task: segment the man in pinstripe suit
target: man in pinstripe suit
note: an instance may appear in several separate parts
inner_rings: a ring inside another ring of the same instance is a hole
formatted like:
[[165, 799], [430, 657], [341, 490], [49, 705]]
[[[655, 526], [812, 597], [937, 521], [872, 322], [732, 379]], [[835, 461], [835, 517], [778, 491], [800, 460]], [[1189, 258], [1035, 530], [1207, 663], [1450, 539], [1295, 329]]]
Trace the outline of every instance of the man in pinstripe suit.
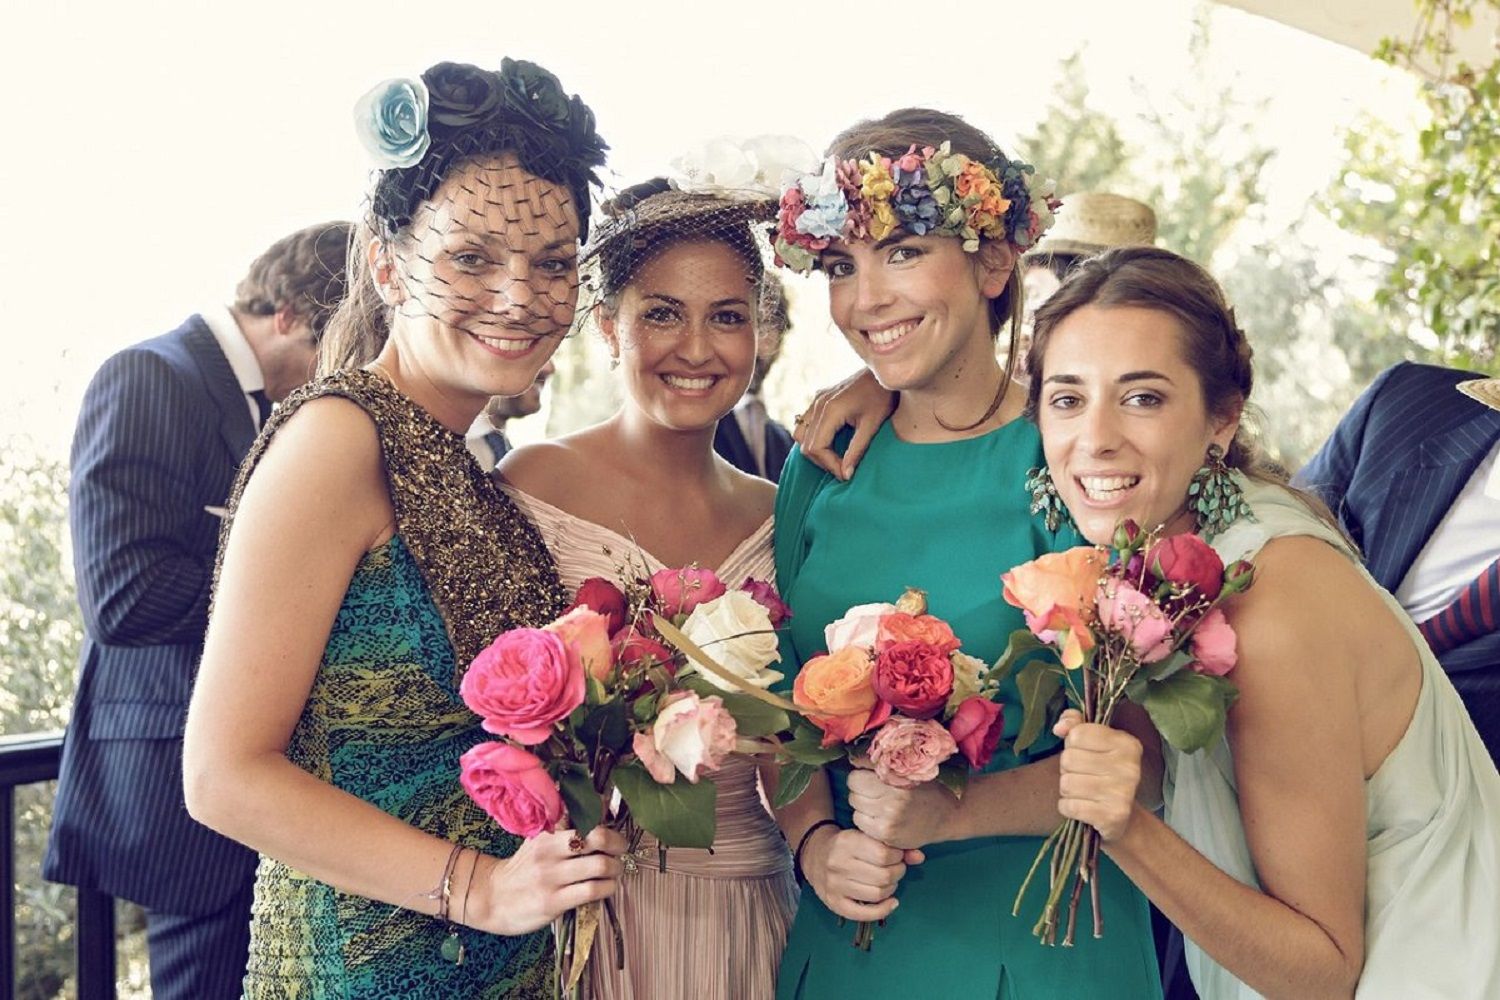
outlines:
[[309, 378], [320, 334], [342, 292], [350, 227], [344, 222], [307, 228], [280, 240], [257, 259], [237, 289], [235, 303], [194, 314], [176, 330], [126, 349], [104, 363], [84, 395], [71, 453], [70, 518], [79, 599], [87, 632], [73, 713], [65, 741], [44, 875], [50, 880], [91, 887], [146, 907], [153, 993], [157, 1000], [238, 998], [245, 963], [255, 854], [194, 822], [184, 809], [181, 773], [182, 728], [205, 629], [221, 513], [237, 469], [272, 404]]
[[[1367, 567], [1378, 582], [1393, 593], [1417, 623], [1432, 621], [1500, 558], [1500, 413], [1454, 389], [1461, 382], [1484, 377], [1478, 373], [1404, 362], [1382, 372], [1342, 420], [1323, 447], [1294, 479], [1323, 496], [1363, 551]], [[1447, 647], [1433, 645], [1492, 755], [1500, 757], [1500, 630], [1491, 630]]]

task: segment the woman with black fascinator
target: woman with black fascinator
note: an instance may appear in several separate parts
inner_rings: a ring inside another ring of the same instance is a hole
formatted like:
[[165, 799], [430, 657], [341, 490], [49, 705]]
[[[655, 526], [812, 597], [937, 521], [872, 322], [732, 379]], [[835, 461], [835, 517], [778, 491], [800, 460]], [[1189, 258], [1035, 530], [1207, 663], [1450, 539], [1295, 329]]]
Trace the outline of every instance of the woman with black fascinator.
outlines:
[[259, 851], [246, 997], [391, 998], [545, 996], [551, 971], [547, 926], [563, 912], [614, 893], [624, 841], [600, 827], [581, 843], [566, 830], [521, 841], [501, 831], [460, 789], [458, 757], [486, 737], [458, 692], [466, 664], [501, 630], [550, 622], [566, 605], [554, 565], [537, 531], [466, 454], [463, 434], [491, 396], [517, 394], [532, 382], [572, 325], [578, 291], [577, 243], [588, 235], [589, 191], [606, 150], [589, 109], [541, 66], [506, 59], [497, 73], [451, 62], [376, 87], [355, 108], [360, 136], [381, 167], [351, 258], [350, 294], [331, 323], [321, 378], [293, 394], [274, 414], [240, 472], [223, 532], [212, 617], [187, 727], [184, 768], [188, 806], [195, 819]]

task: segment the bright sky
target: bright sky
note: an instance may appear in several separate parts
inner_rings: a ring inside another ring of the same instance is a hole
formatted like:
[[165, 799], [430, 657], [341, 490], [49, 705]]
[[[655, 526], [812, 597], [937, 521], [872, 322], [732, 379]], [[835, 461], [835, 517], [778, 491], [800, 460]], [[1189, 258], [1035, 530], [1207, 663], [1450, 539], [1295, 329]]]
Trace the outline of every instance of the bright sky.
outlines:
[[[276, 238], [304, 225], [357, 212], [368, 172], [350, 125], [350, 108], [377, 81], [448, 59], [497, 67], [502, 54], [530, 58], [553, 70], [592, 106], [613, 149], [611, 168], [626, 183], [654, 174], [686, 146], [721, 133], [793, 132], [818, 147], [846, 123], [903, 105], [927, 104], [959, 112], [1006, 143], [1033, 124], [1049, 101], [1060, 60], [1086, 44], [1088, 80], [1098, 107], [1126, 119], [1141, 108], [1143, 96], [1196, 85], [1183, 73], [1193, 5], [1186, 0], [1074, 0], [1065, 4], [998, 2], [956, 8], [880, 0], [850, 3], [767, 0], [755, 3], [567, 0], [545, 4], [309, 0], [193, 5], [146, 0], [11, 4], [0, 48], [6, 178], [0, 192], [0, 306], [13, 350], [0, 369], [0, 442], [19, 433], [50, 453], [64, 454], [82, 391], [98, 363], [121, 347], [172, 328], [205, 303], [226, 302], [249, 260]], [[1354, 52], [1233, 9], [1215, 7], [1216, 60], [1246, 93], [1270, 100], [1263, 137], [1281, 150], [1266, 179], [1272, 218], [1290, 219], [1327, 182], [1337, 162], [1340, 124], [1383, 95], [1392, 75]], [[834, 345], [802, 355], [801, 366], [820, 383], [841, 374], [849, 359]], [[825, 320], [810, 334], [830, 341]]]

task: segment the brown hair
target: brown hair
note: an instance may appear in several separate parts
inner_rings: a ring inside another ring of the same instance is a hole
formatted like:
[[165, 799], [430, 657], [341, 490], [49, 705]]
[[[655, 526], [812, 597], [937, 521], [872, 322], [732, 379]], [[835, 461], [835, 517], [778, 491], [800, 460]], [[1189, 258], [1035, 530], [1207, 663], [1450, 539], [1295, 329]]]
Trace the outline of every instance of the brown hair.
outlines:
[[346, 290], [346, 261], [353, 226], [347, 221], [335, 221], [302, 229], [279, 240], [255, 259], [236, 289], [234, 307], [235, 311], [256, 316], [271, 316], [285, 306], [307, 322], [319, 340]]
[[[826, 154], [840, 159], [861, 159], [871, 152], [893, 158], [903, 156], [912, 145], [937, 147], [948, 141], [952, 151], [987, 164], [1006, 157], [999, 145], [981, 130], [954, 114], [926, 108], [913, 107], [895, 110], [879, 118], [861, 121], [840, 132], [829, 145]], [[990, 302], [992, 338], [998, 339], [1001, 329], [1009, 323], [1009, 343], [1004, 378], [986, 413], [971, 425], [949, 429], [968, 430], [983, 424], [998, 411], [1019, 368], [1019, 343], [1023, 312], [1022, 269], [1019, 254], [1002, 293]]]
[[[1042, 363], [1053, 331], [1065, 318], [1084, 306], [1148, 308], [1167, 313], [1178, 321], [1183, 358], [1198, 376], [1207, 409], [1215, 417], [1224, 418], [1242, 413], [1253, 390], [1253, 350], [1218, 282], [1198, 264], [1170, 251], [1150, 246], [1131, 246], [1107, 250], [1076, 263], [1058, 290], [1035, 313], [1026, 369], [1033, 374], [1028, 391], [1027, 414], [1036, 419], [1042, 383]], [[1224, 462], [1248, 477], [1290, 489], [1317, 517], [1344, 533], [1325, 504], [1313, 495], [1289, 486], [1285, 470], [1265, 457], [1244, 422], [1240, 423]]]
[[360, 222], [354, 229], [347, 259], [347, 293], [330, 319], [326, 335], [321, 341], [318, 355], [317, 374], [323, 376], [348, 368], [361, 367], [376, 359], [389, 336], [391, 308], [380, 298], [367, 257], [367, 249], [375, 238], [374, 221], [367, 219]]

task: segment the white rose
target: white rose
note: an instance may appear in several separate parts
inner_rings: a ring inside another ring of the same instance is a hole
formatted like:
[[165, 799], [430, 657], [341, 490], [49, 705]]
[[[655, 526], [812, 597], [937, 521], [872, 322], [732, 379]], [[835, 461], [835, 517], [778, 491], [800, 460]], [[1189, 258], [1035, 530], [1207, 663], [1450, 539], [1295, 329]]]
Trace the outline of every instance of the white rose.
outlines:
[[953, 689], [946, 706], [946, 713], [953, 713], [961, 703], [971, 697], [979, 694], [981, 690], [981, 674], [989, 669], [983, 660], [958, 651], [949, 654], [953, 670]]
[[[703, 774], [718, 771], [724, 759], [735, 747], [737, 731], [735, 719], [723, 706], [722, 700], [716, 696], [701, 698], [694, 692], [682, 692], [662, 709], [653, 725], [651, 739], [657, 749], [689, 782], [697, 783]], [[664, 781], [657, 776], [658, 783], [671, 783], [670, 779]]]
[[825, 627], [825, 647], [831, 653], [850, 646], [873, 647], [877, 638], [879, 622], [881, 618], [896, 611], [896, 606], [887, 602], [854, 606], [840, 619]]
[[[764, 689], [783, 678], [783, 673], [767, 669], [768, 665], [780, 659], [779, 644], [767, 610], [745, 591], [733, 590], [696, 607], [681, 627], [682, 632], [726, 670], [753, 686]], [[696, 671], [717, 687], [726, 691], [736, 691], [733, 685], [689, 660], [683, 671]]]

